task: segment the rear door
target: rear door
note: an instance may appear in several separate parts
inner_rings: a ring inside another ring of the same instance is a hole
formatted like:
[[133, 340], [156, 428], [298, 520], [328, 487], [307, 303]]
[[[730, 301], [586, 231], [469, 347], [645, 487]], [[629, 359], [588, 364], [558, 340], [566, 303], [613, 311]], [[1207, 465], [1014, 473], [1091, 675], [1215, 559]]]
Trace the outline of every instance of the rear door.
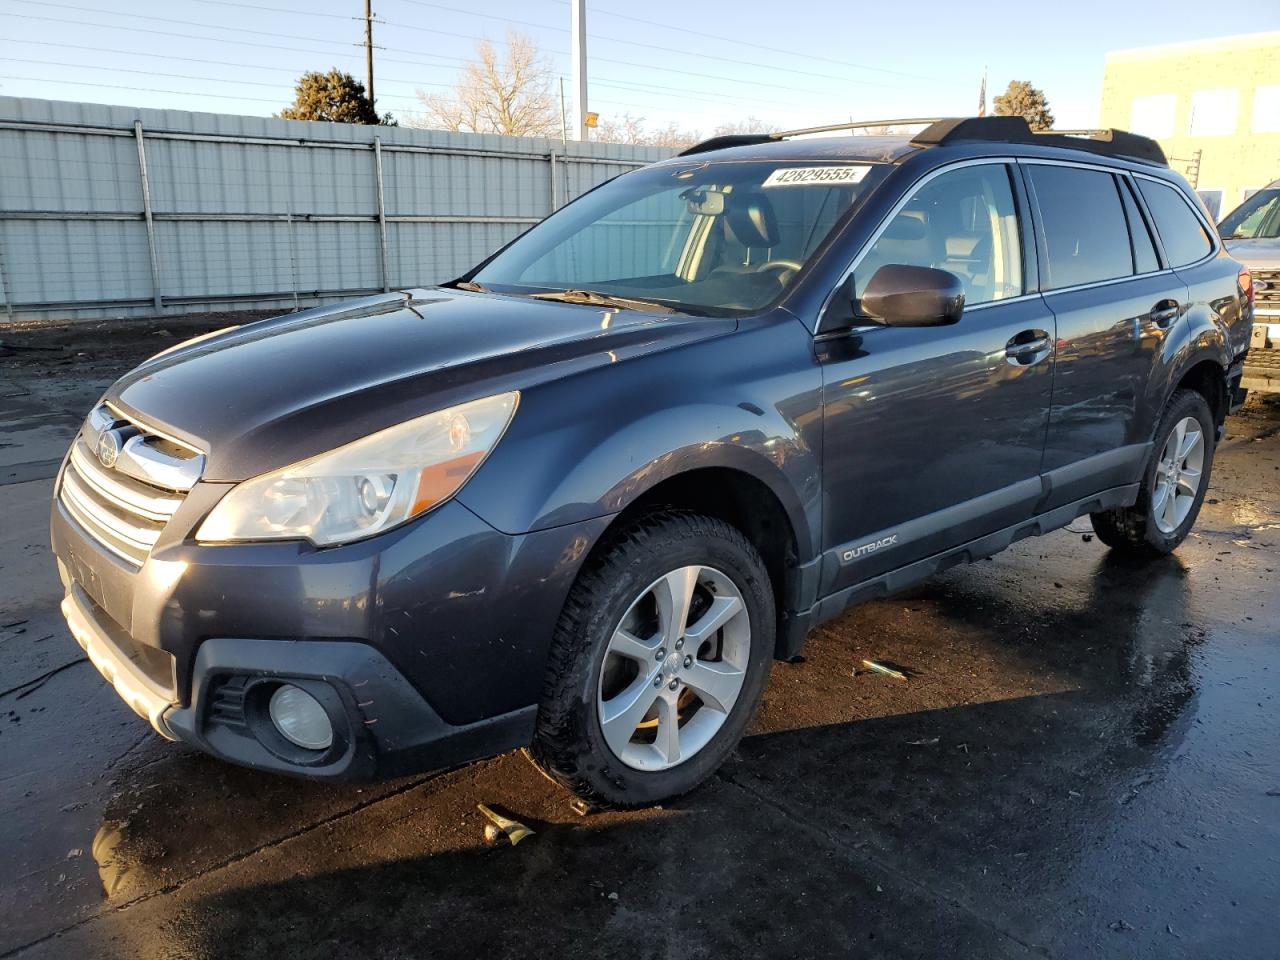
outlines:
[[1215, 254], [1218, 250], [1202, 211], [1193, 210], [1191, 198], [1171, 184], [1151, 177], [1135, 176], [1134, 181], [1144, 200], [1169, 265], [1187, 286], [1188, 293], [1186, 311], [1191, 329], [1203, 329], [1206, 325], [1225, 326], [1230, 332], [1232, 359], [1248, 348], [1252, 324], [1241, 309], [1238, 295], [1240, 265], [1230, 257]]
[[1152, 432], [1146, 394], [1164, 342], [1186, 307], [1187, 287], [1159, 258], [1152, 234], [1127, 174], [1099, 166], [1037, 160], [1020, 162], [1035, 205], [1041, 288], [1044, 299], [1056, 318], [1057, 336], [1052, 403], [1042, 468], [1050, 489], [1041, 511], [1064, 505], [1106, 489], [1134, 482], [1142, 470]]
[[957, 274], [966, 287], [966, 306], [955, 325], [914, 328], [869, 325], [818, 340], [817, 357], [823, 368], [824, 422], [824, 537], [826, 551], [821, 588], [824, 595], [1026, 519], [1041, 493], [1039, 472], [1051, 394], [1053, 319], [1026, 276], [1035, 263], [1024, 254], [1024, 228], [1030, 217], [1010, 162], [986, 161], [945, 168], [914, 187], [853, 267], [855, 293], [860, 294], [877, 268], [889, 263], [936, 267]]

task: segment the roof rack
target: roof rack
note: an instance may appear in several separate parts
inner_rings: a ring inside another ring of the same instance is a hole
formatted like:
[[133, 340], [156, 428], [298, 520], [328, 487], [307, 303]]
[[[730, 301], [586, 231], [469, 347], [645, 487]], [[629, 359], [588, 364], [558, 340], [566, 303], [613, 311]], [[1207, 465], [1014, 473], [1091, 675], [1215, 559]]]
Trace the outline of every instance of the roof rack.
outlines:
[[1031, 144], [1080, 150], [1107, 156], [1122, 157], [1163, 166], [1168, 166], [1168, 160], [1157, 142], [1147, 137], [1116, 129], [1082, 129], [1033, 131], [1023, 116], [991, 116], [962, 118], [918, 118], [857, 121], [772, 133], [726, 135], [700, 142], [681, 152], [682, 157], [731, 147], [756, 145], [813, 134], [885, 127], [922, 126], [926, 128], [911, 136], [911, 144], [920, 147], [938, 146], [963, 142], [997, 142]]
[[992, 116], [940, 120], [914, 136], [911, 143], [923, 147], [975, 141], [1019, 143], [1058, 147], [1086, 151], [1100, 155], [1120, 157], [1166, 166], [1167, 158], [1157, 142], [1149, 138], [1117, 129], [1095, 130], [1058, 130], [1034, 131], [1022, 116]]

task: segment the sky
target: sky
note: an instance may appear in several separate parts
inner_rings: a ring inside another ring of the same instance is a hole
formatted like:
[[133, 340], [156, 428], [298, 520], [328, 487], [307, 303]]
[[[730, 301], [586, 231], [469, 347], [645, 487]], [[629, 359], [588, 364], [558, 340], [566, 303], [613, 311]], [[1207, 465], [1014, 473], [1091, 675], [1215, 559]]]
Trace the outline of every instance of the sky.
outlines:
[[[985, 69], [991, 98], [1014, 79], [1028, 80], [1045, 91], [1059, 127], [1095, 126], [1107, 51], [1280, 28], [1280, 4], [1273, 0], [1228, 0], [1206, 18], [1203, 0], [1168, 0], [1158, 3], [1086, 0], [1054, 5], [1000, 0], [985, 3], [735, 0], [587, 0], [589, 108], [607, 119], [629, 114], [655, 129], [674, 122], [681, 129], [709, 133], [718, 125], [753, 118], [785, 128], [861, 119], [974, 114]], [[293, 82], [301, 72], [337, 66], [364, 80], [362, 0], [0, 0], [0, 94], [266, 116], [291, 103]], [[512, 27], [530, 34], [569, 90], [569, 0], [375, 0], [375, 88], [379, 109], [405, 118], [421, 107], [414, 92], [444, 93], [484, 36], [500, 44]]]

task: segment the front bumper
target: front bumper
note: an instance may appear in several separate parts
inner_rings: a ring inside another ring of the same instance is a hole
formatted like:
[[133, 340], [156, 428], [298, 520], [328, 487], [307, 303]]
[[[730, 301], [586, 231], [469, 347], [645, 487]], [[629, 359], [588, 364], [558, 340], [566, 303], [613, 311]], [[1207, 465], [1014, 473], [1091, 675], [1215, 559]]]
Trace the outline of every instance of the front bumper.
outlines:
[[[125, 702], [162, 734], [247, 766], [324, 778], [367, 779], [446, 767], [522, 746], [530, 741], [552, 630], [577, 569], [608, 518], [520, 536], [501, 535], [456, 501], [382, 537], [321, 551], [296, 542], [202, 547], [180, 528], [170, 529], [136, 570], [100, 546], [55, 498], [50, 531], [66, 593], [61, 607], [76, 641]], [[320, 700], [335, 727], [334, 747], [322, 755], [302, 753], [273, 738], [261, 701], [281, 681], [303, 686]]]

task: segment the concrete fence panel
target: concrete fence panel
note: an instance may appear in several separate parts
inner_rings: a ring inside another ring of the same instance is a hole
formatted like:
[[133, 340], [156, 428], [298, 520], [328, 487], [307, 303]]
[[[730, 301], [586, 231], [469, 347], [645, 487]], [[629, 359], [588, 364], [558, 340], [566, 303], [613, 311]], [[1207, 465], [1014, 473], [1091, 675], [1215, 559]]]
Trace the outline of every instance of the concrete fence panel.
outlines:
[[457, 275], [561, 205], [611, 177], [670, 155], [658, 148], [321, 123], [0, 97], [0, 319], [153, 315], [204, 310], [293, 308], [394, 288], [435, 283]]

